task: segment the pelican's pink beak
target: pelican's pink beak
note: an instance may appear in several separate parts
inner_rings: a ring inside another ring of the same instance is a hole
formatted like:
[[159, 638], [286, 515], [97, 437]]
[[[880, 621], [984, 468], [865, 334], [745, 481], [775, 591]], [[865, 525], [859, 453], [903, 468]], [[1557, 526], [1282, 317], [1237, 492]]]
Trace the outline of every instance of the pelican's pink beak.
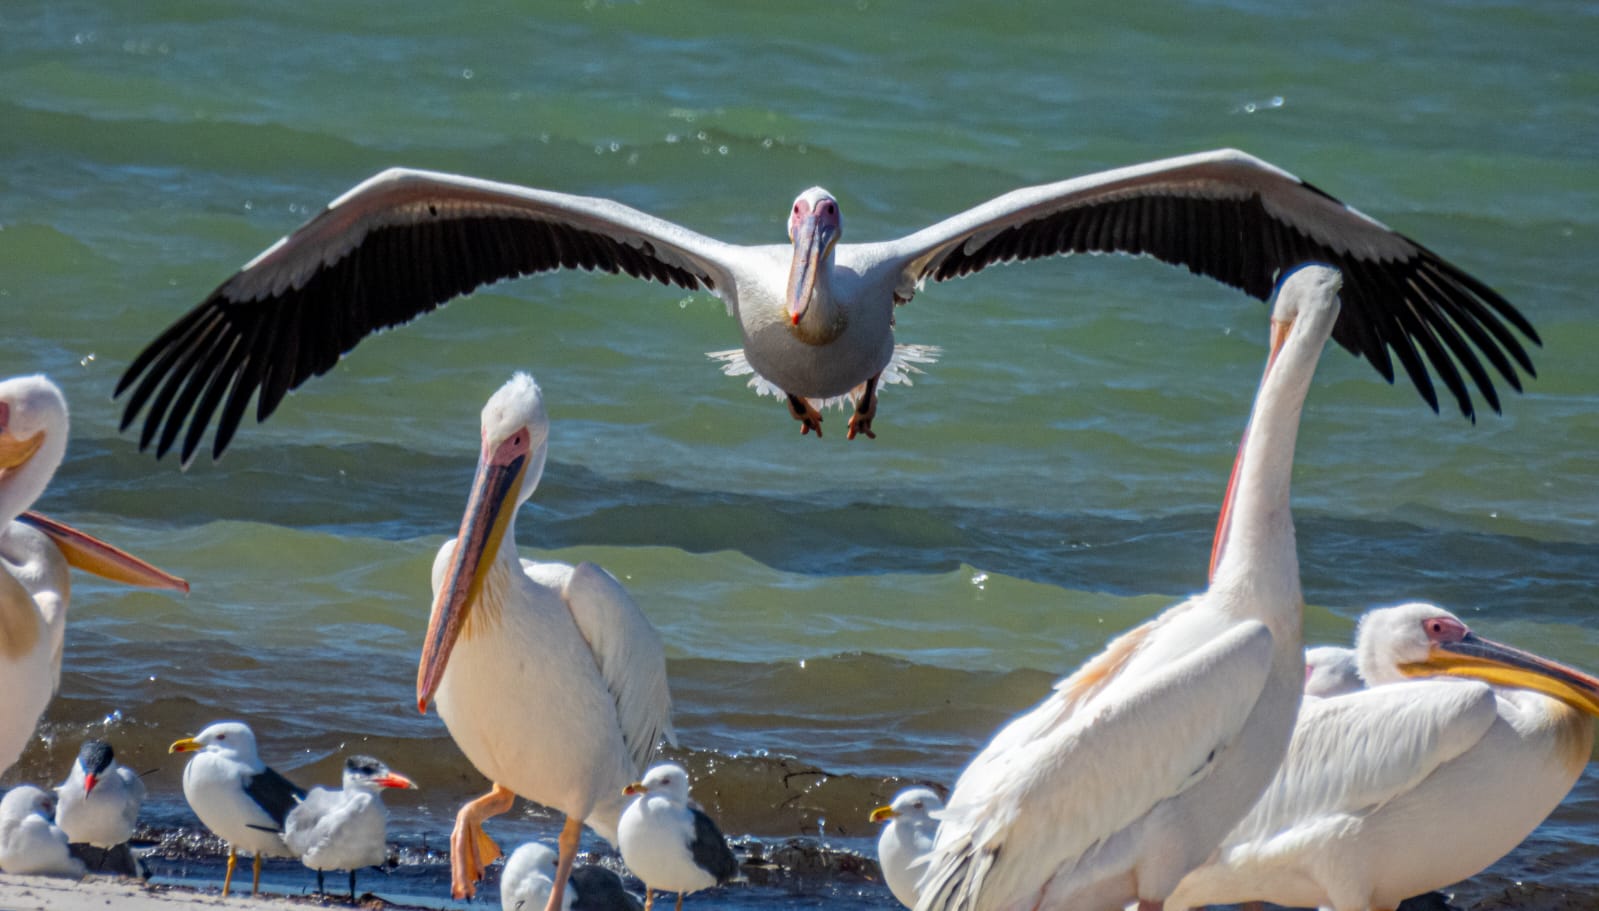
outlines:
[[[1249, 428], [1247, 425], [1240, 439], [1234, 464], [1231, 471], [1213, 540], [1213, 544], [1207, 578], [1213, 582], [1217, 566], [1220, 562], [1230, 523], [1231, 514], [1236, 497], [1236, 486], [1244, 451], [1249, 435]], [[1262, 375], [1262, 384], [1270, 373], [1280, 351], [1288, 336], [1293, 323], [1292, 319], [1280, 320], [1273, 318], [1271, 322], [1268, 360]]]
[[793, 256], [786, 297], [786, 305], [791, 324], [797, 326], [810, 304], [820, 271], [828, 266], [830, 256], [838, 237], [840, 221], [836, 201], [824, 193], [813, 202], [808, 198], [813, 193], [809, 191], [796, 200], [789, 223], [789, 233], [793, 246]]
[[135, 556], [93, 536], [30, 510], [17, 518], [44, 533], [58, 548], [71, 566], [104, 578], [133, 586], [176, 590], [188, 593], [190, 589], [186, 580], [166, 572]]
[[439, 686], [450, 655], [481, 592], [486, 577], [513, 516], [528, 463], [530, 434], [525, 427], [491, 448], [486, 440], [456, 544], [455, 552], [434, 603], [419, 665], [417, 684], [418, 710], [425, 713]]

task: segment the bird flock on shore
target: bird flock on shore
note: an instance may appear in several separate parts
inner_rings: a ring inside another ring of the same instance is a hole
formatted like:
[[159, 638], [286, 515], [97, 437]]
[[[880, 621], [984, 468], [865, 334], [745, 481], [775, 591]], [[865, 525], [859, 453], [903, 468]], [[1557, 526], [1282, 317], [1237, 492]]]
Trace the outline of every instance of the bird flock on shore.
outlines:
[[[258, 256], [142, 350], [119, 381], [124, 430], [143, 416], [138, 444], [191, 461], [214, 418], [213, 457], [228, 447], [251, 403], [264, 421], [289, 391], [331, 368], [367, 334], [407, 322], [489, 281], [560, 269], [604, 271], [717, 294], [738, 322], [743, 346], [711, 357], [784, 403], [804, 435], [822, 436], [823, 408], [849, 407], [848, 439], [874, 438], [879, 394], [938, 358], [937, 347], [896, 343], [895, 313], [924, 287], [1002, 263], [1084, 252], [1150, 255], [1272, 302], [1268, 357], [1221, 505], [1204, 590], [1117, 637], [994, 735], [947, 791], [913, 787], [874, 811], [883, 879], [897, 900], [919, 911], [1175, 909], [1248, 902], [1374, 911], [1471, 876], [1513, 849], [1569, 792], [1590, 753], [1599, 679], [1477, 635], [1446, 609], [1416, 602], [1367, 613], [1352, 651], [1303, 649], [1303, 604], [1289, 491], [1302, 408], [1329, 338], [1364, 357], [1390, 382], [1396, 358], [1429, 406], [1439, 408], [1435, 377], [1468, 418], [1476, 397], [1500, 410], [1493, 373], [1516, 390], [1534, 370], [1522, 340], [1539, 343], [1531, 323], [1497, 292], [1426, 248], [1269, 163], [1230, 149], [1141, 164], [1008, 193], [892, 242], [845, 244], [839, 201], [820, 187], [799, 194], [788, 214], [789, 245], [734, 246], [614, 202], [439, 173], [392, 169], [363, 182]], [[645, 887], [643, 906], [738, 881], [740, 864], [679, 765], [654, 763], [661, 743], [677, 744], [661, 637], [621, 583], [601, 567], [529, 561], [518, 551], [514, 521], [544, 472], [551, 430], [539, 385], [518, 371], [483, 406], [478, 464], [457, 535], [438, 550], [415, 690], [417, 709], [433, 709], [491, 790], [460, 808], [450, 839], [451, 895], [469, 899], [502, 851], [483, 825], [523, 796], [565, 817], [555, 846], [523, 844], [505, 862], [499, 891], [506, 911], [637, 906], [611, 872], [574, 867], [584, 826], [609, 841]], [[69, 564], [138, 585], [188, 590], [183, 581], [30, 509], [65, 456], [68, 410], [54, 383], [39, 375], [0, 382], [0, 687], [0, 768], [16, 762], [56, 686], [62, 658]], [[358, 869], [383, 863], [387, 852], [384, 790], [416, 787], [375, 757], [348, 756], [341, 787], [305, 790], [264, 764], [249, 726], [226, 720], [176, 742], [189, 807], [229, 848], [225, 896], [240, 853], [254, 858], [254, 892], [264, 856], [296, 856], [317, 873], [347, 871], [353, 901]], [[0, 871], [81, 875], [85, 846], [138, 872], [127, 845], [145, 788], [101, 740], [87, 742], [56, 793], [19, 785], [0, 800]]]

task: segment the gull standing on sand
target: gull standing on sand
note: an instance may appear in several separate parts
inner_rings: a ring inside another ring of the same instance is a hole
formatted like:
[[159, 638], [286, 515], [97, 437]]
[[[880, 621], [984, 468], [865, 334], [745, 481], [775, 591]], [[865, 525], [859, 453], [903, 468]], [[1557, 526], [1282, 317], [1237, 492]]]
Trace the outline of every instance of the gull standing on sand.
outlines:
[[1339, 311], [1340, 273], [1324, 266], [1307, 266], [1286, 277], [1273, 310], [1268, 360], [1222, 506], [1213, 548], [1209, 589], [1120, 636], [1057, 687], [1038, 707], [1008, 724], [962, 773], [947, 803], [926, 872], [920, 881], [919, 911], [1011, 911], [1068, 908], [1078, 911], [1119, 911], [1135, 899], [1141, 911], [1157, 911], [1185, 873], [1204, 862], [1271, 780], [1293, 732], [1305, 675], [1301, 633], [1303, 609], [1289, 491], [1299, 418], [1314, 371]]
[[285, 818], [306, 792], [260, 761], [253, 731], [242, 722], [220, 722], [211, 724], [194, 737], [178, 740], [169, 747], [170, 753], [195, 752], [183, 771], [184, 797], [202, 823], [230, 846], [222, 894], [228, 896], [239, 851], [253, 855], [252, 895], [258, 893], [263, 856], [293, 856], [280, 835]]
[[20, 785], [9, 790], [0, 801], [0, 871], [11, 874], [30, 874], [80, 876], [85, 872], [84, 865], [70, 854], [66, 834], [49, 819], [54, 801], [46, 791], [31, 785]]
[[654, 890], [677, 892], [676, 910], [681, 911], [685, 894], [728, 883], [738, 876], [738, 863], [721, 831], [707, 814], [689, 798], [688, 772], [672, 762], [652, 767], [641, 781], [629, 785], [624, 792], [633, 798], [622, 814], [619, 830], [619, 845], [624, 864], [645, 883], [645, 911], [652, 907]]
[[546, 461], [549, 425], [540, 390], [531, 377], [519, 372], [489, 399], [481, 414], [481, 456], [459, 536], [440, 547], [433, 568], [434, 602], [418, 668], [417, 705], [422, 712], [434, 700], [450, 734], [470, 762], [494, 784], [491, 792], [461, 807], [451, 838], [452, 896], [471, 897], [486, 865], [501, 853], [481, 827], [484, 819], [509, 810], [517, 794], [543, 804], [567, 816], [558, 841], [558, 871], [547, 909], [560, 908], [584, 823], [614, 844], [626, 786], [647, 765], [662, 737], [674, 742], [663, 646], [653, 626], [614, 577], [594, 564], [537, 563], [519, 558], [514, 530], [515, 515], [536, 489]]
[[347, 757], [342, 774], [342, 790], [314, 786], [284, 820], [283, 839], [290, 851], [317, 874], [317, 891], [325, 894], [324, 875], [325, 870], [349, 870], [350, 900], [356, 900], [356, 872], [358, 868], [381, 865], [387, 860], [388, 845], [386, 835], [388, 813], [381, 796], [383, 789], [413, 789], [417, 786], [406, 776], [393, 772], [377, 759], [362, 754]]
[[909, 908], [914, 908], [920, 895], [916, 884], [926, 868], [924, 859], [931, 852], [938, 829], [938, 820], [930, 815], [943, 809], [943, 802], [935, 792], [925, 787], [914, 787], [899, 792], [889, 805], [875, 808], [870, 815], [871, 823], [886, 822], [878, 841], [878, 857], [885, 883], [898, 901]]
[[92, 739], [84, 742], [65, 782], [57, 787], [56, 822], [74, 845], [87, 845], [100, 853], [95, 870], [103, 873], [114, 849], [123, 848], [126, 857], [118, 860], [115, 872], [139, 876], [137, 862], [125, 846], [132, 836], [147, 788], [138, 774], [115, 760], [112, 746], [106, 741]]
[[1232, 830], [1212, 860], [1187, 875], [1167, 903], [1168, 910], [1252, 901], [1347, 911], [1394, 909], [1404, 898], [1447, 886], [1475, 875], [1515, 848], [1565, 798], [1588, 761], [1599, 704], [1599, 678], [1478, 636], [1453, 614], [1432, 604], [1415, 603], [1369, 612], [1360, 623], [1357, 648], [1360, 674], [1372, 686], [1350, 694], [1306, 701], [1286, 759], [1255, 808]]
[[1514, 389], [1534, 368], [1516, 333], [1537, 344], [1532, 324], [1497, 292], [1423, 246], [1275, 166], [1237, 150], [1225, 149], [1160, 160], [1013, 191], [893, 241], [844, 245], [840, 205], [820, 186], [801, 192], [787, 213], [788, 245], [732, 245], [615, 202], [435, 172], [392, 168], [352, 188], [304, 225], [259, 254], [145, 348], [119, 379], [117, 395], [131, 391], [121, 422], [124, 430], [147, 408], [138, 445], [164, 455], [178, 440], [183, 463], [190, 460], [220, 407], [212, 454], [220, 456], [256, 395], [256, 419], [267, 419], [290, 390], [331, 369], [367, 335], [410, 321], [485, 283], [564, 268], [616, 273], [718, 295], [741, 328], [742, 348], [713, 354], [731, 375], [753, 374], [751, 386], [783, 399], [804, 432], [822, 432], [818, 407], [847, 397], [855, 402], [847, 436], [872, 435], [878, 385], [905, 381], [939, 349], [895, 343], [895, 311], [924, 287], [1000, 264], [1077, 253], [1122, 253], [1153, 256], [1267, 300], [1279, 276], [1306, 262], [1324, 262], [1345, 270], [1345, 304], [1333, 337], [1392, 382], [1395, 357], [1432, 409], [1440, 407], [1427, 361], [1467, 418], [1476, 414], [1467, 379], [1496, 412], [1500, 402], [1484, 360]]
[[59, 683], [70, 594], [69, 565], [126, 584], [188, 591], [187, 583], [89, 535], [28, 510], [47, 487], [65, 454], [69, 428], [68, 406], [58, 387], [42, 374], [0, 381], [0, 695], [0, 774], [9, 769], [20, 756]]

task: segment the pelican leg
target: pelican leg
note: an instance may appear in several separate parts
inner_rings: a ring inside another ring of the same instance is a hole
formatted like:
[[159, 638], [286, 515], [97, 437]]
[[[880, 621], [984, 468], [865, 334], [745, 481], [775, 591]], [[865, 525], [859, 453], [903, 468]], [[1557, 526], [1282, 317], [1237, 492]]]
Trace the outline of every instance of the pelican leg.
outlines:
[[226, 898], [229, 894], [231, 885], [231, 880], [234, 874], [237, 858], [236, 848], [230, 845], [222, 893], [222, 897]]
[[819, 439], [823, 436], [821, 425], [822, 417], [819, 411], [806, 399], [792, 394], [787, 394], [787, 403], [791, 416], [802, 423], [802, 436], [814, 430]]
[[581, 819], [567, 817], [558, 839], [558, 863], [553, 887], [544, 911], [560, 911], [564, 894], [574, 863], [581, 836], [583, 823]]
[[263, 863], [263, 859], [262, 854], [258, 852], [254, 855], [253, 862], [252, 889], [252, 897], [256, 896], [259, 891], [259, 884]]
[[854, 440], [858, 433], [864, 433], [869, 439], [876, 439], [875, 434], [871, 429], [871, 422], [875, 416], [877, 399], [876, 389], [881, 373], [863, 383], [863, 392], [856, 402], [856, 409], [850, 420], [848, 427], [847, 439]]
[[452, 895], [456, 899], [472, 898], [475, 894], [475, 884], [480, 880], [487, 865], [502, 854], [499, 847], [482, 829], [483, 820], [504, 812], [512, 806], [516, 794], [496, 783], [489, 793], [464, 805], [458, 812], [451, 838]]

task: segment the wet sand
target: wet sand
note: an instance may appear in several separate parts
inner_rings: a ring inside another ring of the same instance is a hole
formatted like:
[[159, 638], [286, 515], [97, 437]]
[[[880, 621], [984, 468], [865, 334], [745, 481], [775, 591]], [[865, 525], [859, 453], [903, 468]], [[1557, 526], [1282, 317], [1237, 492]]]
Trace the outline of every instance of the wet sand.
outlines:
[[[79, 881], [63, 878], [0, 874], [0, 907], [10, 911], [93, 911], [148, 911], [211, 907], [235, 907], [246, 898], [236, 895], [223, 899], [218, 891], [198, 891], [178, 886], [141, 884], [130, 880], [92, 877]], [[308, 906], [335, 904], [352, 908], [349, 904], [311, 896], [270, 896], [265, 894], [249, 900], [249, 907], [260, 909], [302, 909]], [[416, 907], [394, 904], [369, 895], [358, 907], [371, 909]]]

